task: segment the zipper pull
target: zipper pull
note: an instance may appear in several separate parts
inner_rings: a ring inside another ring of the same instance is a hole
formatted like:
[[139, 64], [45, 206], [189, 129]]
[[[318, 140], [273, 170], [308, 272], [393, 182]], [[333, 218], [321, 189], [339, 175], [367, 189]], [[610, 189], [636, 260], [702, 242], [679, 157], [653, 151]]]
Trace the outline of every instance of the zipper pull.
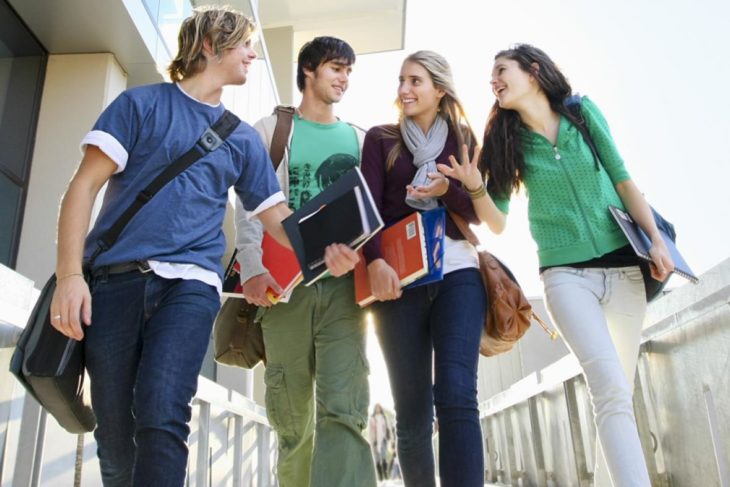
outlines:
[[553, 147], [555, 159], [558, 160], [562, 159], [561, 158], [561, 156], [557, 147], [557, 145], [554, 145]]

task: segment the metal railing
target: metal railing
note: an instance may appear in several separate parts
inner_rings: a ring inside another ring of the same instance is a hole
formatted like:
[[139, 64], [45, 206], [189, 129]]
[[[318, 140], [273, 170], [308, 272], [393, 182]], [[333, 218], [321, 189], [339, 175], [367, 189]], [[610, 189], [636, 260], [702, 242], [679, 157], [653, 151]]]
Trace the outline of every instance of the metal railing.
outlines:
[[[730, 363], [727, 359], [730, 342], [730, 258], [704, 275], [700, 286], [685, 285], [651, 304], [643, 334], [634, 392], [634, 407], [638, 429], [653, 486], [730, 486], [728, 463], [730, 455], [730, 403], [723, 398], [730, 397]], [[492, 485], [569, 486], [587, 487], [593, 485], [596, 432], [587, 390], [576, 359], [569, 355], [513, 384], [509, 389], [492, 397], [480, 405], [481, 419], [485, 441], [485, 481]]]
[[[93, 434], [75, 435], [66, 432], [28, 395], [8, 370], [13, 350], [12, 345], [18, 334], [15, 325], [26, 321], [38, 293], [26, 278], [5, 267], [0, 265], [0, 347], [0, 487], [73, 486], [102, 486]], [[221, 486], [248, 487], [272, 487], [277, 484], [272, 469], [275, 464], [276, 438], [266, 418], [265, 410], [250, 399], [201, 376], [198, 382], [198, 391], [193, 401], [187, 485], [191, 487]]]
[[[275, 463], [275, 437], [261, 408], [245, 398], [201, 377], [199, 381], [199, 390], [194, 400], [189, 443], [190, 450], [187, 485], [193, 487], [224, 485], [236, 487], [272, 487], [276, 485], [272, 467]], [[84, 477], [83, 486], [101, 486], [96, 455], [96, 444], [92, 434], [73, 435], [62, 430], [33, 399], [26, 395], [8, 372], [6, 365], [9, 358], [9, 350], [4, 350], [0, 357], [4, 369], [0, 374], [4, 385], [15, 385], [10, 397], [5, 397], [0, 405], [0, 486], [27, 487], [65, 485], [81, 486]], [[3, 387], [1, 392], [6, 392], [9, 388]]]

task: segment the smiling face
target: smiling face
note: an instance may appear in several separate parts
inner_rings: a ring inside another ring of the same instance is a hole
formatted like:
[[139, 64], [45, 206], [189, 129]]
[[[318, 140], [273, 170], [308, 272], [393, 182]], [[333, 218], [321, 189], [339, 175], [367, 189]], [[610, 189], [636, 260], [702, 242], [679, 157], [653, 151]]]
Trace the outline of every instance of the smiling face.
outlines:
[[492, 72], [491, 84], [492, 90], [501, 108], [506, 109], [515, 109], [531, 97], [539, 92], [539, 86], [534, 77], [529, 73], [522, 69], [520, 65], [517, 61], [504, 57], [498, 57], [495, 62]]
[[334, 59], [321, 64], [313, 71], [304, 70], [305, 76], [309, 81], [305, 86], [319, 99], [328, 104], [336, 103], [340, 101], [344, 95], [349, 85], [349, 77], [352, 71], [352, 66], [346, 60], [340, 59]]
[[218, 64], [225, 84], [241, 85], [246, 82], [248, 71], [252, 62], [256, 59], [257, 55], [253, 47], [251, 38], [246, 41], [242, 41], [234, 47], [224, 50], [219, 60], [213, 60], [208, 62], [212, 64]]
[[430, 74], [421, 64], [410, 61], [405, 61], [402, 66], [399, 78], [398, 98], [404, 115], [415, 120], [434, 120], [438, 111], [440, 101], [445, 94], [444, 90], [438, 88], [434, 85]]

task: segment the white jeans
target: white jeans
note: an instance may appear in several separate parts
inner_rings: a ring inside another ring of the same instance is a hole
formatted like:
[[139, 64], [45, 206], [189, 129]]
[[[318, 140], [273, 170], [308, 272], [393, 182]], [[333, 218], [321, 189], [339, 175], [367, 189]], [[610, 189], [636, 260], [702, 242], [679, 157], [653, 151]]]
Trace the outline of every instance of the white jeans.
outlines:
[[638, 266], [619, 268], [586, 268], [554, 267], [542, 272], [547, 308], [566, 344], [579, 361], [583, 370], [593, 407], [598, 439], [594, 487], [650, 487], [650, 482], [638, 434], [633, 410], [632, 395], [642, 326], [646, 308], [646, 300], [642, 275]]

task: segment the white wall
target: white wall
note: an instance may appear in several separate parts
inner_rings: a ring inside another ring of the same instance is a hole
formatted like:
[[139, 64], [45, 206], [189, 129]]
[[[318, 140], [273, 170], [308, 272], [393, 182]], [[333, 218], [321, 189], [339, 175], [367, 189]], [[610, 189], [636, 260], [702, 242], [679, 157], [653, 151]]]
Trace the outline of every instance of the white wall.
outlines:
[[282, 104], [293, 104], [294, 82], [294, 64], [296, 60], [292, 58], [293, 30], [291, 26], [263, 30], [266, 43], [266, 45], [280, 100]]
[[127, 77], [113, 55], [108, 53], [91, 54], [55, 55], [49, 56], [40, 110], [27, 200], [25, 210], [16, 270], [35, 281], [40, 288], [55, 269], [56, 253], [56, 225], [59, 201], [80, 160], [79, 142], [90, 129], [101, 112], [126, 86]]

